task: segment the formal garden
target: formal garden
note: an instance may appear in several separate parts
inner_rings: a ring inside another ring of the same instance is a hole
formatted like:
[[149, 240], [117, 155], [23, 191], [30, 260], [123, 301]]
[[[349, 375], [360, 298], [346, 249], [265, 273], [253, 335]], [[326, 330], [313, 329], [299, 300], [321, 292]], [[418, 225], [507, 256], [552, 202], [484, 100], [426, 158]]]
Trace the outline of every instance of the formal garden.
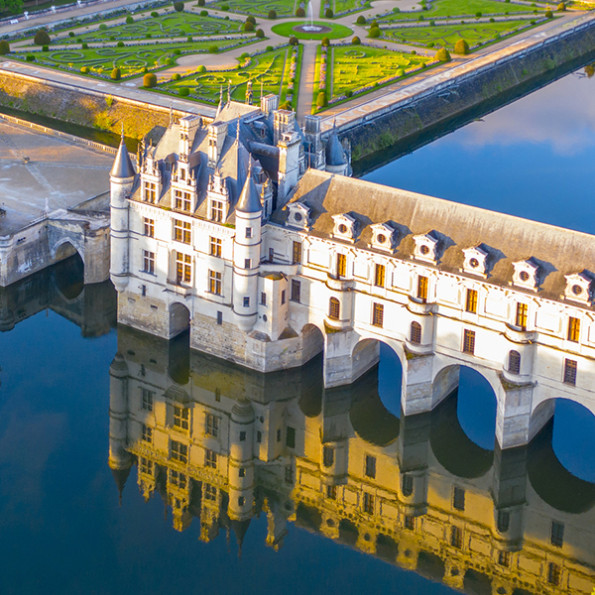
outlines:
[[300, 0], [217, 0], [208, 4], [209, 8], [235, 13], [266, 17], [273, 11], [276, 16], [281, 17], [293, 16], [300, 5]]
[[353, 31], [346, 26], [326, 21], [314, 21], [313, 24], [321, 30], [313, 32], [311, 31], [303, 31], [304, 21], [293, 21], [280, 23], [272, 27], [272, 31], [277, 34], [286, 37], [294, 37], [297, 39], [321, 40], [325, 38], [330, 40], [339, 39], [352, 35]]
[[279, 95], [281, 105], [287, 108], [295, 109], [297, 100], [297, 87], [300, 73], [302, 46], [296, 45], [267, 50], [255, 55], [243, 54], [238, 68], [212, 72], [200, 67], [195, 73], [182, 77], [175, 77], [158, 87], [159, 91], [166, 92], [212, 104], [217, 104], [222, 89], [227, 97], [228, 90], [232, 99], [241, 102], [245, 101], [247, 89], [250, 85], [254, 103], [259, 102], [262, 95], [271, 94]]

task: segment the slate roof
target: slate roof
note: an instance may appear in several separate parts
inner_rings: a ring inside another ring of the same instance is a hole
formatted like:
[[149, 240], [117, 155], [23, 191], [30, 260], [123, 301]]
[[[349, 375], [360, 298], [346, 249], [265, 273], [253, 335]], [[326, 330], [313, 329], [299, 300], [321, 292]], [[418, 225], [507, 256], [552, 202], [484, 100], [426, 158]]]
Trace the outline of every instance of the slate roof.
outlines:
[[[439, 269], [460, 274], [464, 259], [462, 250], [480, 245], [488, 252], [491, 266], [487, 282], [509, 287], [513, 273], [513, 262], [531, 259], [541, 267], [539, 296], [559, 300], [564, 293], [566, 282], [565, 275], [595, 270], [595, 236], [399, 189], [310, 169], [299, 182], [288, 203], [301, 202], [311, 209], [310, 234], [331, 238], [334, 226], [332, 215], [349, 213], [357, 219], [359, 234], [354, 242], [357, 247], [369, 249], [372, 238], [371, 224], [391, 222], [396, 229], [395, 240], [395, 257], [403, 259], [412, 258], [414, 246], [413, 235], [431, 233], [438, 239]], [[272, 221], [281, 224], [287, 221], [288, 209], [285, 205], [273, 214]]]
[[135, 171], [123, 138], [122, 137], [110, 174], [112, 177], [127, 178], [131, 177], [135, 175]]

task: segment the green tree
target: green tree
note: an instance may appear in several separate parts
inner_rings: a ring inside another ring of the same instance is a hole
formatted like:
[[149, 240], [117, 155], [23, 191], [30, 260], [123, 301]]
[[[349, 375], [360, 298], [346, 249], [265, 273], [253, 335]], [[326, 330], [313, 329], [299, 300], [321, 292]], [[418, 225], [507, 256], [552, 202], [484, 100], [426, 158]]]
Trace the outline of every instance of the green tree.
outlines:
[[301, 18], [305, 17], [305, 12], [304, 8], [300, 7], [296, 10], [295, 15], [295, 16]]
[[365, 16], [361, 15], [357, 17], [356, 24], [359, 25], [364, 25], [366, 22]]
[[358, 36], [354, 36], [351, 41], [352, 45], [359, 45], [361, 44], [361, 40]]
[[255, 34], [257, 38], [262, 39], [265, 37], [265, 33], [264, 33], [263, 29], [260, 28], [256, 30]]
[[328, 37], [323, 37], [322, 41], [321, 42], [322, 46], [327, 47], [330, 45], [330, 41]]
[[317, 98], [316, 105], [319, 108], [326, 107], [327, 105], [327, 101], [326, 92], [324, 91], [319, 91]]
[[370, 28], [368, 36], [370, 38], [379, 38], [381, 34], [381, 30], [378, 26], [374, 26]]
[[10, 46], [8, 41], [6, 40], [0, 40], [0, 55], [5, 55], [9, 53], [10, 51]]
[[452, 59], [448, 51], [444, 48], [440, 48], [435, 54], [435, 59], [441, 62], [448, 62]]
[[117, 81], [121, 79], [121, 69], [118, 67], [114, 67], [112, 71], [111, 72], [111, 79]]
[[157, 82], [157, 78], [155, 74], [153, 73], [146, 73], [143, 77], [143, 86], [147, 88], [152, 88], [156, 86]]
[[469, 46], [467, 41], [463, 39], [458, 39], [454, 46], [454, 53], [461, 55], [467, 55], [469, 52]]
[[0, 0], [0, 11], [4, 12], [17, 13], [22, 12], [23, 6], [23, 0]]
[[331, 19], [329, 18], [333, 18], [334, 14], [332, 10], [333, 9], [327, 8], [325, 11], [325, 17]]
[[268, 19], [273, 20], [277, 18], [277, 12], [273, 9], [271, 9], [268, 13]]
[[34, 43], [41, 46], [45, 45], [49, 45], [51, 43], [51, 39], [48, 33], [45, 29], [41, 29], [36, 32], [36, 33], [34, 37]]
[[177, 1], [173, 3], [174, 10], [177, 12], [182, 12], [184, 9], [184, 3], [180, 1]]

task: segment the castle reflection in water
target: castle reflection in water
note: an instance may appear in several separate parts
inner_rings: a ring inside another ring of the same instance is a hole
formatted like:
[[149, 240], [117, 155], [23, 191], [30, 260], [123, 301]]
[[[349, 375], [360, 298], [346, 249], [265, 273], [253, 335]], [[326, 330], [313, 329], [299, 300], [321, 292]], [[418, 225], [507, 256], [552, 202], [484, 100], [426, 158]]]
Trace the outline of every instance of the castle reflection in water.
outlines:
[[595, 486], [574, 477], [561, 466], [551, 448], [551, 423], [528, 447], [496, 452], [481, 449], [468, 439], [459, 425], [454, 395], [432, 413], [399, 419], [387, 412], [378, 395], [376, 369], [349, 388], [323, 390], [319, 360], [301, 369], [264, 375], [240, 368], [187, 349], [184, 338], [168, 342], [122, 327], [118, 331], [118, 350], [110, 369], [110, 442], [109, 463], [121, 493], [132, 468], [136, 467], [138, 487], [148, 501], [157, 491], [170, 509], [176, 531], [198, 527], [200, 541], [210, 542], [222, 531], [235, 533], [240, 547], [253, 517], [264, 512], [268, 520], [267, 545], [280, 549], [290, 523], [469, 593], [519, 594], [530, 593], [591, 593], [595, 582]]

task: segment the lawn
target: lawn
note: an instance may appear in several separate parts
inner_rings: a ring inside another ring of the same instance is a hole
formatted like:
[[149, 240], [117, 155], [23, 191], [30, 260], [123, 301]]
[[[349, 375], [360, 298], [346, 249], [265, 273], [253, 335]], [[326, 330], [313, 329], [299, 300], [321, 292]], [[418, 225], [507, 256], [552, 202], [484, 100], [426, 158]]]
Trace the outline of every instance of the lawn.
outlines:
[[325, 17], [325, 11], [327, 7], [332, 9], [335, 16], [351, 12], [354, 12], [365, 9], [370, 7], [370, 0], [323, 0], [321, 3], [320, 17]]
[[378, 22], [385, 22], [405, 20], [418, 20], [421, 16], [425, 20], [453, 17], [464, 17], [471, 18], [475, 17], [478, 12], [484, 16], [494, 14], [532, 13], [536, 8], [527, 5], [523, 5], [495, 0], [435, 0], [432, 4], [429, 10], [395, 12], [378, 18]]
[[64, 70], [80, 72], [94, 76], [109, 78], [114, 65], [120, 68], [122, 78], [132, 77], [141, 75], [146, 69], [151, 70], [172, 66], [176, 64], [177, 57], [184, 54], [191, 54], [211, 51], [215, 46], [219, 49], [232, 45], [234, 47], [253, 42], [255, 38], [232, 40], [205, 40], [200, 42], [184, 43], [134, 45], [122, 47], [108, 47], [81, 49], [60, 49], [34, 52], [26, 51], [10, 53], [10, 58], [25, 60], [27, 55], [35, 57], [35, 63]]
[[289, 16], [294, 15], [299, 5], [299, 0], [219, 0], [208, 5], [210, 8], [257, 16], [266, 17], [271, 10], [275, 10], [278, 16]]
[[[96, 30], [85, 33], [76, 34], [76, 39], [87, 42], [123, 40], [129, 39], [168, 38], [195, 36], [223, 35], [239, 33], [243, 22], [236, 20], [228, 20], [199, 15], [194, 13], [174, 12], [153, 18], [147, 13], [132, 24], [122, 24], [109, 27], [104, 23], [100, 24]], [[68, 32], [63, 32], [55, 41], [65, 41], [69, 39]]]
[[297, 95], [302, 47], [298, 46], [287, 46], [252, 56], [242, 67], [232, 70], [197, 73], [159, 85], [158, 89], [167, 92], [185, 96], [185, 92], [180, 93], [180, 89], [188, 89], [188, 97], [204, 102], [214, 104], [218, 103], [220, 90], [223, 86], [225, 95], [229, 84], [232, 99], [241, 102], [245, 101], [248, 80], [252, 82], [254, 103], [258, 103], [262, 94], [267, 94], [271, 93], [279, 95], [281, 104], [287, 100], [291, 102], [294, 108], [297, 101]]
[[304, 21], [292, 21], [278, 24], [272, 27], [272, 32], [288, 37], [294, 36], [299, 39], [309, 39], [320, 40], [326, 37], [330, 39], [339, 39], [350, 35], [354, 32], [347, 27], [327, 21], [323, 22], [315, 21], [314, 24], [329, 27], [330, 31], [319, 33], [312, 33], [297, 31], [293, 28], [306, 24]]
[[426, 47], [444, 47], [451, 50], [458, 39], [465, 39], [471, 47], [497, 39], [511, 34], [520, 28], [530, 26], [531, 21], [527, 19], [489, 23], [474, 23], [446, 25], [406, 27], [391, 29], [382, 29], [382, 38], [395, 42]]
[[335, 46], [330, 48], [332, 52], [327, 61], [326, 75], [327, 79], [327, 97], [331, 100], [344, 95], [348, 96], [363, 89], [370, 90], [387, 82], [397, 76], [403, 76], [409, 71], [417, 69], [423, 64], [427, 64], [432, 58], [417, 55], [360, 45], [361, 46]]

